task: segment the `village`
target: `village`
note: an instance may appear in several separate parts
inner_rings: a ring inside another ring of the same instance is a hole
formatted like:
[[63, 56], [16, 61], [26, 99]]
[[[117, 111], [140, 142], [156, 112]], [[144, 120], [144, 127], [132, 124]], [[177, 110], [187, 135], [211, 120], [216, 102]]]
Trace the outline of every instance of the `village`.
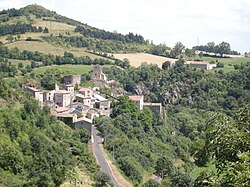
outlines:
[[[75, 89], [76, 85], [80, 85], [81, 81], [81, 75], [71, 75], [63, 77], [63, 86], [61, 87], [56, 84], [54, 90], [42, 91], [36, 88], [25, 85], [23, 87], [24, 91], [31, 94], [38, 102], [39, 106], [49, 106], [51, 110], [51, 114], [60, 120], [71, 126], [77, 130], [83, 128], [91, 132], [92, 126], [94, 122], [94, 119], [101, 116], [105, 116], [109, 117], [112, 111], [112, 100], [109, 98], [115, 99], [127, 93], [114, 91], [107, 99], [107, 95], [100, 93], [100, 89], [105, 85], [109, 85], [111, 87], [117, 84], [115, 80], [108, 80], [108, 77], [104, 74], [100, 65], [95, 65], [91, 73], [91, 79], [96, 87], [90, 88], [82, 87], [77, 90]], [[144, 106], [150, 108], [152, 111], [160, 114], [162, 110], [162, 106], [161, 103], [152, 103], [144, 102], [144, 95], [128, 95], [129, 99], [133, 100], [137, 105], [139, 110], [143, 110]]]

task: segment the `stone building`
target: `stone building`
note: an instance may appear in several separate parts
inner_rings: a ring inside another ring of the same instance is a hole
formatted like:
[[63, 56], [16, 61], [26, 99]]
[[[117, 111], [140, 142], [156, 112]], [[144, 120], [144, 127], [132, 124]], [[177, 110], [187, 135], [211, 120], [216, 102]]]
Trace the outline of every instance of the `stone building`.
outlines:
[[106, 82], [108, 80], [106, 75], [102, 72], [102, 67], [99, 65], [95, 65], [91, 74], [91, 79], [93, 80], [104, 81]]
[[136, 102], [139, 109], [139, 110], [143, 110], [143, 106], [144, 102], [143, 100], [144, 96], [142, 95], [143, 96], [136, 95], [132, 95], [134, 96], [129, 96], [129, 100], [130, 98], [131, 100]]
[[218, 65], [214, 64], [210, 64], [207, 62], [199, 62], [193, 61], [195, 62], [190, 62], [189, 65], [193, 67], [200, 68], [201, 69], [210, 70], [216, 67]]
[[58, 90], [54, 92], [54, 101], [56, 105], [60, 107], [64, 107], [70, 105], [71, 101], [71, 96], [70, 92], [69, 92], [65, 90]]
[[71, 85], [75, 86], [76, 84], [80, 85], [81, 81], [81, 76], [79, 75], [71, 75], [67, 76], [64, 76], [63, 81], [64, 84], [67, 85]]

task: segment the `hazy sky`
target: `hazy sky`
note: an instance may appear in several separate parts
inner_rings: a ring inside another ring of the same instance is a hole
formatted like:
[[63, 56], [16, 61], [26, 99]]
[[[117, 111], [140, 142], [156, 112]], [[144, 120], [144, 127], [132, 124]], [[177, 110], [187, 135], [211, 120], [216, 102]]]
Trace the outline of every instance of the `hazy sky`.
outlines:
[[62, 15], [75, 19], [92, 26], [110, 31], [117, 31], [124, 34], [131, 32], [141, 34], [147, 39], [152, 40], [156, 43], [164, 43], [171, 47], [178, 41], [182, 42], [185, 46], [190, 47], [198, 44], [203, 45], [211, 41], [218, 43], [225, 41], [231, 43], [231, 48], [243, 52], [250, 51], [250, 0], [161, 0], [83, 0], [0, 0], [0, 9], [15, 8], [19, 8], [29, 4], [35, 3], [41, 5]]

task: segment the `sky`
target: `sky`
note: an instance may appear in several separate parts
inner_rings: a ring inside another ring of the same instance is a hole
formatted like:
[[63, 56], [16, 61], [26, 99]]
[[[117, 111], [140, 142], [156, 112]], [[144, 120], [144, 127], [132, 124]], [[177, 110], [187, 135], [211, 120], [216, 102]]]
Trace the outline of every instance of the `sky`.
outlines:
[[95, 27], [109, 31], [116, 31], [123, 34], [131, 32], [141, 34], [146, 39], [153, 40], [154, 44], [164, 43], [168, 46], [173, 47], [176, 42], [181, 42], [187, 47], [192, 47], [198, 45], [203, 45], [213, 41], [217, 44], [225, 41], [230, 43], [232, 49], [242, 53], [250, 51], [250, 0], [161, 0], [124, 0], [120, 1], [116, 0], [0, 0], [0, 9], [19, 8], [35, 3], [41, 5], [50, 10], [53, 10], [60, 14], [74, 19]]

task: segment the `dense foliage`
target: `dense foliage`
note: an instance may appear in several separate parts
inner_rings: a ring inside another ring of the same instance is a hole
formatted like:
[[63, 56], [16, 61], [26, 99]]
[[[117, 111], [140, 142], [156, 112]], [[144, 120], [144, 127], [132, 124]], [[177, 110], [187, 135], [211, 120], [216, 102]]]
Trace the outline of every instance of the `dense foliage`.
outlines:
[[106, 30], [101, 30], [95, 29], [95, 30], [83, 27], [84, 26], [79, 26], [75, 28], [75, 32], [80, 32], [83, 36], [93, 38], [95, 38], [107, 40], [117, 40], [123, 42], [135, 43], [139, 43], [141, 44], [146, 43], [146, 42], [142, 36], [137, 34], [130, 33], [126, 35], [123, 35], [119, 33], [104, 31]]
[[206, 43], [208, 44], [206, 45], [197, 46], [193, 47], [193, 49], [207, 52], [217, 53], [221, 55], [226, 54], [239, 55], [240, 53], [236, 51], [231, 50], [230, 44], [226, 42], [223, 42], [217, 45], [216, 46], [214, 42], [208, 42], [210, 43]]
[[[205, 125], [208, 113], [212, 112], [221, 112], [232, 117], [235, 109], [240, 108], [245, 104], [250, 102], [250, 64], [243, 64], [235, 70], [227, 73], [221, 71], [209, 73], [192, 67], [184, 66], [180, 59], [174, 67], [166, 68], [162, 70], [155, 65], [149, 65], [145, 64], [137, 68], [131, 67], [124, 69], [114, 67], [104, 70], [110, 78], [118, 80], [129, 93], [140, 95], [144, 95], [146, 101], [161, 102], [165, 107], [165, 118], [161, 119], [154, 116], [152, 124], [150, 119], [144, 120], [149, 123], [143, 123], [143, 118], [138, 118], [139, 114], [128, 108], [126, 104], [118, 105], [117, 109], [113, 110], [113, 119], [110, 121], [103, 121], [101, 127], [104, 128], [105, 136], [109, 136], [106, 147], [111, 153], [115, 151], [114, 155], [120, 168], [133, 180], [140, 182], [143, 175], [140, 171], [145, 170], [152, 173], [152, 167], [158, 175], [162, 175], [170, 178], [170, 181], [174, 187], [174, 176], [182, 176], [188, 181], [185, 174], [174, 174], [174, 160], [181, 159], [185, 164], [181, 166], [187, 173], [194, 167], [189, 158], [193, 155], [205, 145]], [[167, 167], [157, 166], [157, 163], [167, 163]], [[203, 154], [202, 151], [201, 154], [196, 154], [196, 158]], [[167, 161], [161, 161], [158, 159], [164, 159]], [[204, 159], [205, 163], [209, 159]], [[167, 155], [168, 158], [163, 158]]]
[[250, 105], [244, 107], [234, 114], [233, 118], [220, 114], [213, 114], [210, 118], [206, 126], [206, 144], [201, 150], [198, 158], [205, 161], [204, 157], [211, 157], [215, 159], [217, 171], [216, 173], [206, 172], [202, 173], [195, 181], [195, 186], [241, 186], [245, 187], [250, 186], [250, 177], [249, 173], [250, 169], [250, 133], [249, 135], [250, 127]]
[[59, 44], [61, 43], [68, 44], [74, 47], [82, 48], [86, 48], [93, 51], [99, 51], [108, 53], [115, 52], [142, 52], [149, 49], [151, 45], [147, 44], [142, 44], [134, 43], [124, 42], [117, 40], [110, 40], [98, 39], [81, 36], [68, 36], [61, 35], [57, 36], [43, 37], [47, 42]]
[[38, 28], [31, 25], [32, 24], [27, 24], [17, 23], [19, 24], [7, 25], [0, 26], [0, 36], [2, 36], [10, 34], [22, 34], [26, 32], [43, 32], [47, 29], [44, 29], [41, 27]]
[[[65, 177], [72, 168], [77, 165], [82, 165], [91, 173], [98, 171], [94, 157], [89, 153], [87, 144], [91, 136], [84, 131], [73, 131], [68, 127], [57, 121], [53, 117], [49, 115], [49, 110], [46, 106], [41, 110], [33, 99], [24, 94], [17, 83], [7, 83], [1, 79], [0, 84], [0, 98], [10, 102], [9, 106], [0, 109], [0, 184], [4, 186], [59, 186], [65, 179]], [[24, 101], [23, 105], [17, 108], [15, 105], [19, 101]]]
[[50, 65], [57, 64], [55, 65], [68, 64], [86, 64], [84, 65], [99, 64], [103, 65], [106, 64], [112, 64], [111, 60], [101, 58], [92, 60], [90, 57], [86, 56], [79, 57], [75, 57], [72, 53], [66, 52], [65, 51], [64, 56], [61, 56], [49, 54], [44, 54], [38, 51], [34, 52], [26, 50], [21, 51], [17, 48], [9, 49], [2, 44], [0, 42], [0, 58], [14, 59], [25, 60], [31, 60], [37, 62], [42, 62], [44, 66]]
[[[97, 122], [99, 128], [105, 140], [104, 144], [106, 149], [112, 154], [121, 170], [132, 180], [134, 184], [141, 184], [145, 175], [148, 173], [154, 173], [156, 166], [160, 165], [159, 159], [166, 156], [169, 161], [170, 167], [174, 169], [169, 172], [167, 172], [160, 176], [164, 177], [169, 177], [173, 187], [178, 185], [176, 184], [181, 182], [183, 186], [189, 186], [192, 180], [186, 173], [185, 177], [181, 177], [175, 180], [176, 172], [181, 173], [173, 164], [174, 159], [178, 158], [182, 158], [188, 162], [188, 156], [185, 152], [190, 142], [187, 139], [186, 143], [181, 142], [186, 139], [182, 136], [175, 137], [172, 133], [174, 129], [171, 125], [166, 123], [157, 113], [153, 115], [150, 109], [145, 108], [141, 111], [138, 110], [136, 103], [130, 100], [126, 97], [120, 97], [116, 107], [113, 110], [112, 115], [112, 119], [99, 119]], [[158, 169], [156, 169], [156, 174], [158, 174]]]

